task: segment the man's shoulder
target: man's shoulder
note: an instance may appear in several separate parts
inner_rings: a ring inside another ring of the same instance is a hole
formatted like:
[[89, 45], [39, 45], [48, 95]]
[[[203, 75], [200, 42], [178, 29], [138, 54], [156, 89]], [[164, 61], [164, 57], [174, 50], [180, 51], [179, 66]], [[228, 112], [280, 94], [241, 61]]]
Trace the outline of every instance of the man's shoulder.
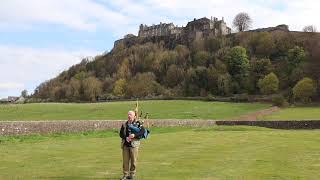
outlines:
[[121, 126], [122, 127], [126, 127], [128, 123], [128, 121], [126, 121], [122, 123]]

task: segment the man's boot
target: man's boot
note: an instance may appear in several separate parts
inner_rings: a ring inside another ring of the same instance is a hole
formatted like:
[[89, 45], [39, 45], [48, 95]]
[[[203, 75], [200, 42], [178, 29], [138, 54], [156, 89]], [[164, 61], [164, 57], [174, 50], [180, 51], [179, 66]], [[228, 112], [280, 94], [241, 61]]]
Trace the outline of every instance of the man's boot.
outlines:
[[125, 175], [121, 178], [119, 179], [121, 180], [125, 180], [129, 179], [129, 176], [125, 176]]

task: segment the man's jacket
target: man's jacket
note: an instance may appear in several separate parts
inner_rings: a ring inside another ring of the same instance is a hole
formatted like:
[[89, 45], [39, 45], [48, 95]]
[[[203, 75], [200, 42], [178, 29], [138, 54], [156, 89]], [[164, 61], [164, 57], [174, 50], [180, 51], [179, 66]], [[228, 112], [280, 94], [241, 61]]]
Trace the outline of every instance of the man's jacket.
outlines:
[[[141, 122], [139, 121], [134, 121], [130, 124], [127, 120], [121, 127], [119, 134], [119, 135], [122, 139], [122, 148], [123, 146], [124, 145], [128, 147], [138, 147], [140, 144], [140, 140], [143, 136], [145, 132], [145, 128], [143, 127]], [[135, 138], [131, 141], [129, 143], [126, 139], [130, 134], [134, 134]], [[138, 128], [141, 130], [138, 132], [133, 129]], [[130, 128], [131, 125], [136, 128]]]

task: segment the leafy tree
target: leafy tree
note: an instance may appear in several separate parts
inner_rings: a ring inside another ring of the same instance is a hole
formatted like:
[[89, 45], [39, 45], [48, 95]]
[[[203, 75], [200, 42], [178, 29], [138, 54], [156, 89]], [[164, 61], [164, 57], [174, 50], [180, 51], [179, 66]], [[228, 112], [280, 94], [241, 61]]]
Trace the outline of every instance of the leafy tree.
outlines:
[[208, 52], [206, 51], [200, 51], [196, 52], [196, 53], [193, 60], [194, 60], [193, 63], [194, 66], [206, 66], [208, 61], [209, 61], [210, 56]]
[[297, 67], [301, 62], [305, 61], [306, 55], [303, 48], [298, 46], [293, 47], [295, 48], [289, 49], [288, 54], [288, 59], [289, 63], [292, 68], [292, 69]]
[[167, 74], [166, 73], [169, 68], [171, 66], [169, 65], [176, 64], [177, 60], [177, 53], [174, 51], [164, 51], [164, 52], [160, 54], [160, 68], [159, 70], [161, 75]]
[[115, 84], [115, 79], [111, 77], [107, 76], [102, 83], [103, 83], [102, 89], [104, 93], [111, 93]]
[[231, 77], [229, 73], [224, 73], [226, 74], [220, 74], [218, 77], [217, 81], [218, 95], [224, 95], [222, 96], [230, 95], [231, 91]]
[[151, 72], [147, 72], [145, 73], [139, 73], [128, 82], [127, 90], [129, 98], [130, 97], [139, 97], [152, 96], [159, 95], [163, 90], [160, 84], [157, 83], [155, 79], [155, 75]]
[[175, 48], [175, 50], [177, 54], [177, 64], [181, 66], [186, 66], [190, 60], [190, 52], [187, 46], [181, 45], [177, 45]]
[[214, 53], [221, 48], [222, 44], [221, 39], [220, 39], [217, 37], [211, 37], [205, 40], [205, 47], [208, 52], [213, 53]]
[[258, 85], [262, 94], [273, 94], [277, 92], [278, 92], [279, 88], [279, 81], [276, 75], [272, 72], [271, 73], [267, 75], [262, 79], [259, 80]]
[[201, 51], [205, 50], [205, 42], [203, 38], [198, 38], [194, 40], [193, 40], [190, 47], [191, 52], [194, 53], [198, 51]]
[[301, 80], [294, 86], [293, 91], [293, 95], [295, 100], [300, 101], [304, 103], [312, 102], [311, 101], [312, 99], [310, 98], [315, 95], [316, 91], [316, 86], [313, 80], [309, 78], [304, 78]]
[[98, 96], [100, 96], [102, 92], [102, 82], [98, 79], [94, 77], [89, 77], [85, 79], [84, 79], [82, 83], [83, 87], [84, 95], [85, 99], [88, 100], [95, 102]]
[[259, 33], [254, 33], [249, 39], [249, 47], [252, 55], [254, 55], [264, 57], [268, 57], [274, 52], [275, 44], [272, 35], [268, 32], [257, 32]]
[[114, 85], [113, 92], [114, 95], [120, 97], [124, 97], [126, 94], [127, 85], [127, 81], [124, 79], [118, 79], [115, 83]]
[[219, 74], [216, 68], [215, 67], [211, 65], [207, 70], [208, 86], [208, 91], [209, 91], [213, 94], [218, 94], [218, 78]]
[[66, 98], [72, 101], [80, 100], [81, 83], [80, 81], [74, 78], [73, 78], [69, 81], [66, 91]]
[[252, 58], [251, 60], [250, 77], [252, 83], [255, 87], [254, 91], [258, 86], [255, 86], [258, 84], [258, 80], [263, 78], [264, 77], [272, 71], [272, 65], [270, 60], [265, 58], [260, 59], [258, 58]]
[[131, 72], [129, 66], [129, 60], [126, 58], [125, 58], [118, 70], [118, 74], [119, 78], [129, 79], [131, 76]]
[[174, 64], [170, 66], [166, 74], [166, 82], [168, 86], [169, 87], [173, 87], [177, 85], [183, 81], [184, 79], [184, 70], [180, 68], [176, 65], [175, 66]]
[[236, 46], [236, 47], [231, 48], [227, 56], [227, 60], [228, 70], [231, 76], [237, 80], [241, 81], [242, 80], [248, 76], [250, 66], [249, 63], [248, 57], [244, 48], [240, 46]]
[[275, 45], [273, 56], [280, 58], [286, 56], [289, 49], [294, 47], [294, 37], [290, 34], [285, 32], [281, 32], [275, 32], [273, 33], [273, 37]]

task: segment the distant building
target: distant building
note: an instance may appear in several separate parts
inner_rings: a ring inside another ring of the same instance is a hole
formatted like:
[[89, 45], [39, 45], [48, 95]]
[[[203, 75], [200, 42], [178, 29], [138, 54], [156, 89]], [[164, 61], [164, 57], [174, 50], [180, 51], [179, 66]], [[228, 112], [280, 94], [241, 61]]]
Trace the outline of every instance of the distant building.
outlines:
[[19, 98], [20, 97], [12, 96], [8, 96], [8, 98], [4, 98], [0, 99], [0, 103], [12, 103], [16, 102]]
[[226, 35], [231, 33], [231, 28], [227, 27], [226, 23], [225, 23], [223, 17], [221, 21], [220, 19], [219, 21], [216, 17], [209, 19], [205, 17], [200, 19], [195, 19], [192, 21], [188, 22], [187, 26], [185, 27], [180, 27], [176, 26], [172, 23], [168, 23], [170, 24], [160, 22], [160, 24], [149, 26], [141, 24], [139, 28], [139, 32], [137, 36], [142, 37], [165, 36], [187, 34], [193, 37], [196, 37], [200, 35], [205, 36], [213, 35], [214, 36], [222, 35]]
[[[182, 39], [187, 41], [203, 37], [208, 37], [226, 35], [231, 34], [231, 28], [229, 28], [223, 18], [219, 21], [218, 18], [212, 17], [209, 19], [205, 17], [198, 19], [194, 18], [194, 20], [187, 23], [186, 27], [181, 27], [177, 26], [172, 23], [164, 23], [160, 22], [160, 24], [148, 26], [148, 25], [141, 24], [139, 27], [138, 37], [146, 38], [151, 37], [174, 37]], [[135, 35], [131, 34], [126, 34], [123, 39], [116, 40], [114, 43], [114, 48], [118, 45], [123, 43], [128, 44], [132, 44], [132, 39], [134, 40]]]
[[173, 23], [168, 23], [170, 24], [160, 22], [160, 24], [156, 25], [149, 26], [141, 24], [139, 30], [138, 36], [141, 37], [161, 36], [167, 36], [176, 34], [180, 34], [182, 29], [183, 28], [174, 25]]
[[8, 101], [10, 102], [14, 102], [19, 99], [19, 97], [13, 96], [8, 96]]

